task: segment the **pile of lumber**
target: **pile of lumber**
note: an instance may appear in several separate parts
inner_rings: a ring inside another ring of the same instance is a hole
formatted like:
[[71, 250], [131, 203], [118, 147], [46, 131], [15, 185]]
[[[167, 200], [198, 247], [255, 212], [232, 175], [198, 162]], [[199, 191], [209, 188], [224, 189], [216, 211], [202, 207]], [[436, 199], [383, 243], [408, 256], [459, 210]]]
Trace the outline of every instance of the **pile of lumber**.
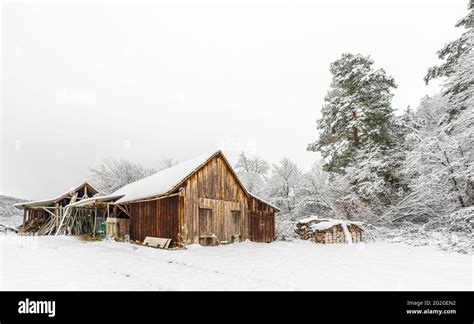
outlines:
[[67, 207], [65, 208], [57, 209], [54, 213], [50, 211], [47, 221], [37, 232], [38, 235], [57, 235], [66, 234], [79, 235], [93, 233], [95, 228], [95, 220], [92, 211], [81, 209], [76, 209], [72, 207]]
[[39, 217], [35, 217], [31, 218], [27, 221], [26, 222], [22, 228], [24, 230], [22, 231], [35, 233], [47, 222], [48, 218], [46, 217], [45, 217], [37, 216]]
[[[45, 221], [36, 231], [37, 235], [59, 235], [64, 234], [81, 235], [94, 233], [95, 229], [95, 223], [96, 219], [92, 210], [81, 208], [75, 208], [69, 205], [65, 207], [43, 208], [48, 214]], [[71, 199], [70, 204], [74, 203], [77, 198], [77, 192]]]

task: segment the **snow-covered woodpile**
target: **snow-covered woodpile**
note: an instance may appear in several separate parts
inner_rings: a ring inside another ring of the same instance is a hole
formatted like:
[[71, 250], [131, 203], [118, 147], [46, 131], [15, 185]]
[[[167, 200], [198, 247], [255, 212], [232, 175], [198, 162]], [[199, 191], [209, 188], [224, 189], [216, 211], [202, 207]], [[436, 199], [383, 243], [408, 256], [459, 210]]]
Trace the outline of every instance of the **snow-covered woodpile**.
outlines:
[[349, 243], [347, 244], [362, 242], [363, 240], [363, 234], [362, 223], [358, 222], [326, 218], [319, 218], [314, 216], [302, 219], [296, 224], [295, 231], [302, 239], [314, 241], [316, 243], [328, 244], [337, 243]]

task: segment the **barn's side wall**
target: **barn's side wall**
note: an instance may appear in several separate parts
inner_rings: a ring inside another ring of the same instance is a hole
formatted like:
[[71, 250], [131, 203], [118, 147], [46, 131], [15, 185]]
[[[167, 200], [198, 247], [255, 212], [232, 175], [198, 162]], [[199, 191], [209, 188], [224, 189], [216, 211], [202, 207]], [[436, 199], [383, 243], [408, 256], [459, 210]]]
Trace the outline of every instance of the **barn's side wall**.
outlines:
[[[240, 230], [241, 240], [249, 239], [248, 197], [227, 164], [221, 156], [217, 155], [188, 179], [183, 185], [182, 189], [184, 194], [182, 232], [184, 238], [186, 243], [198, 243], [201, 233], [208, 231], [205, 224], [200, 221], [200, 209], [212, 209], [211, 223], [208, 227], [217, 237], [221, 241], [231, 241], [233, 233]], [[240, 211], [240, 224], [234, 223], [234, 218], [231, 213]]]
[[142, 242], [148, 236], [167, 238], [171, 238], [175, 244], [179, 241], [179, 214], [180, 196], [173, 196], [171, 197], [144, 202], [132, 203], [131, 205], [130, 240]]
[[249, 219], [249, 240], [257, 242], [273, 242], [275, 235], [275, 209], [271, 206], [259, 200], [254, 197], [250, 197], [248, 201]]

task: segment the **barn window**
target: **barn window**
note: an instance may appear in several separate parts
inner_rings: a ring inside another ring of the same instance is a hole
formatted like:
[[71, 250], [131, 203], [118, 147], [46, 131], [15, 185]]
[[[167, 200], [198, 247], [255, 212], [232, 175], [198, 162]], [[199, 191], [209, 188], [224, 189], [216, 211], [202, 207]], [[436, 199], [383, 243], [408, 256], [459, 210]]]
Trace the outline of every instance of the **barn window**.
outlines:
[[212, 234], [212, 209], [206, 208], [199, 208], [199, 235], [202, 236], [211, 236]]

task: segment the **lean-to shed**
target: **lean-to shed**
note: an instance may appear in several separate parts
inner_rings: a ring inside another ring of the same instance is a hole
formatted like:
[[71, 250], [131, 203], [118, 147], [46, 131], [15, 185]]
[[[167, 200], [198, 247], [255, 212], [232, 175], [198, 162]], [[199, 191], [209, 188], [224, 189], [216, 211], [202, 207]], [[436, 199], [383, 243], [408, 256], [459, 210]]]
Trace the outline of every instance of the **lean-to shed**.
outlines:
[[96, 195], [98, 192], [92, 185], [87, 182], [80, 183], [81, 184], [71, 188], [65, 192], [55, 197], [48, 199], [19, 203], [14, 205], [17, 208], [23, 210], [24, 214], [23, 225], [32, 218], [46, 218], [52, 215], [52, 214], [59, 215], [68, 205]]

